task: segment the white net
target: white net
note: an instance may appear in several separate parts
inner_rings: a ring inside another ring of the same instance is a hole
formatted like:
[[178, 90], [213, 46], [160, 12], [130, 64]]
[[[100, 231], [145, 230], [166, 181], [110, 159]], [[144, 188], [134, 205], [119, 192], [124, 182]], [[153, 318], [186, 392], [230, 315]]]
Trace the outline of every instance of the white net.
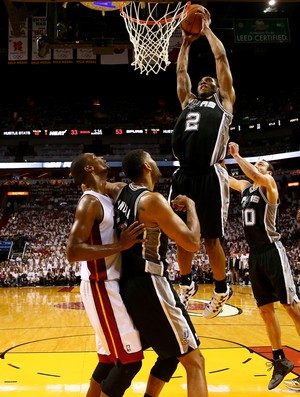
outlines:
[[135, 70], [139, 69], [141, 74], [144, 73], [147, 75], [151, 72], [156, 74], [161, 70], [165, 70], [170, 63], [169, 58], [169, 41], [175, 29], [180, 25], [181, 21], [185, 18], [190, 7], [190, 2], [180, 3], [158, 3], [130, 2], [129, 4], [121, 3], [120, 8], [120, 13], [124, 20], [129, 36], [131, 42], [134, 48], [134, 60], [132, 64]]

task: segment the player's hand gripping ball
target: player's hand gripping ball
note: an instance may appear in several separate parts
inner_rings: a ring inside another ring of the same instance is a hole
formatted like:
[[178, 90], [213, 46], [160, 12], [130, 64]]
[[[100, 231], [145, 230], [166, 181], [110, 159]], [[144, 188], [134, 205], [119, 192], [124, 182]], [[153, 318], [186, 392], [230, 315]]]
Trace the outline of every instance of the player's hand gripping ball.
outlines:
[[191, 5], [187, 13], [187, 16], [183, 20], [180, 25], [181, 29], [188, 34], [193, 35], [199, 35], [202, 29], [202, 16], [200, 12], [201, 8], [201, 6], [197, 4], [193, 4], [195, 5]]

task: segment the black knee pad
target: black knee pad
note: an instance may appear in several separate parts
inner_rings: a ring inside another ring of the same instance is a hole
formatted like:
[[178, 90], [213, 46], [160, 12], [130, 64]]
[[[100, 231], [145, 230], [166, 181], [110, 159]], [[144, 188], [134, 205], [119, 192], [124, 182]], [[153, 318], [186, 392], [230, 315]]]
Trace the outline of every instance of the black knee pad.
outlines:
[[92, 375], [92, 377], [96, 382], [100, 384], [108, 375], [110, 371], [114, 368], [114, 364], [106, 364], [99, 362], [94, 371]]
[[162, 359], [158, 357], [155, 363], [150, 372], [151, 374], [152, 375], [161, 380], [165, 382], [169, 382], [169, 381], [173, 375], [178, 365], [179, 361], [176, 357], [172, 357], [167, 359]]
[[127, 389], [131, 384], [132, 380], [137, 373], [141, 369], [142, 363], [141, 361], [129, 364], [119, 364], [112, 369], [109, 373], [107, 377], [101, 383], [101, 388], [104, 393], [111, 397], [122, 397]]

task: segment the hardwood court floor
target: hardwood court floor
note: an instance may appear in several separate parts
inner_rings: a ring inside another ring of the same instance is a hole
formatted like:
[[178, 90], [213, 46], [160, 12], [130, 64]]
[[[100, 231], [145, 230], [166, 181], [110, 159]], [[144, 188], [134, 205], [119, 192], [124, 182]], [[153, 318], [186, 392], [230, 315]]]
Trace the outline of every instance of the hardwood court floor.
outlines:
[[[22, 397], [85, 397], [91, 374], [97, 362], [94, 334], [81, 303], [79, 287], [71, 288], [53, 287], [55, 288], [0, 288], [0, 311], [1, 315], [0, 334], [0, 392], [3, 396]], [[264, 327], [252, 296], [251, 287], [245, 286], [233, 286], [234, 294], [220, 316], [209, 321], [202, 317], [204, 303], [210, 299], [212, 292], [212, 285], [200, 285], [198, 293], [191, 302], [189, 311], [201, 341], [201, 348], [206, 360], [206, 372], [210, 397], [228, 396], [241, 397], [290, 396], [297, 393], [287, 389], [283, 383], [270, 392], [267, 388], [272, 372], [268, 370], [267, 364], [271, 356], [269, 344]], [[282, 329], [282, 340], [286, 354], [295, 364], [294, 371], [285, 378], [292, 378], [300, 374], [299, 338], [290, 319], [278, 303], [277, 310]], [[125, 392], [125, 397], [139, 397], [143, 396], [149, 371], [156, 358], [154, 351], [146, 350], [142, 370], [135, 378], [131, 387]], [[187, 395], [185, 374], [180, 364], [173, 377], [161, 393], [161, 397], [183, 397]]]

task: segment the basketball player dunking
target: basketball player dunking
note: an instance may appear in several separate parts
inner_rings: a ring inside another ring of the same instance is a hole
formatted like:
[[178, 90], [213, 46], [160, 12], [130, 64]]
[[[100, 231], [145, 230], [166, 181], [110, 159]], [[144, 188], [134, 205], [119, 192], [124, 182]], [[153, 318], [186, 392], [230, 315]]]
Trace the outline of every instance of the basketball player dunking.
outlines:
[[[214, 318], [222, 311], [222, 307], [232, 294], [230, 287], [226, 284], [225, 261], [225, 254], [221, 244], [229, 206], [229, 191], [227, 171], [220, 164], [226, 155], [226, 148], [229, 138], [229, 127], [232, 121], [232, 115], [235, 98], [232, 77], [225, 49], [222, 43], [210, 29], [211, 20], [209, 11], [201, 6], [202, 22], [202, 29], [200, 35], [188, 35], [183, 31], [183, 39], [177, 62], [177, 93], [182, 109], [172, 135], [172, 147], [174, 155], [179, 161], [180, 165], [173, 175], [172, 185], [169, 198], [171, 200], [179, 194], [184, 194], [191, 198], [195, 201], [201, 228], [201, 235], [204, 239], [206, 249], [212, 269], [215, 282], [215, 290], [211, 300], [204, 310], [203, 317], [208, 318]], [[189, 52], [192, 42], [201, 36], [206, 36], [215, 59], [217, 78], [207, 76], [202, 78], [198, 84], [197, 95], [191, 93], [191, 81], [187, 72]], [[191, 276], [191, 265], [193, 256], [178, 245], [178, 261], [181, 273], [180, 297], [183, 303], [187, 304], [189, 297], [196, 293]]]

